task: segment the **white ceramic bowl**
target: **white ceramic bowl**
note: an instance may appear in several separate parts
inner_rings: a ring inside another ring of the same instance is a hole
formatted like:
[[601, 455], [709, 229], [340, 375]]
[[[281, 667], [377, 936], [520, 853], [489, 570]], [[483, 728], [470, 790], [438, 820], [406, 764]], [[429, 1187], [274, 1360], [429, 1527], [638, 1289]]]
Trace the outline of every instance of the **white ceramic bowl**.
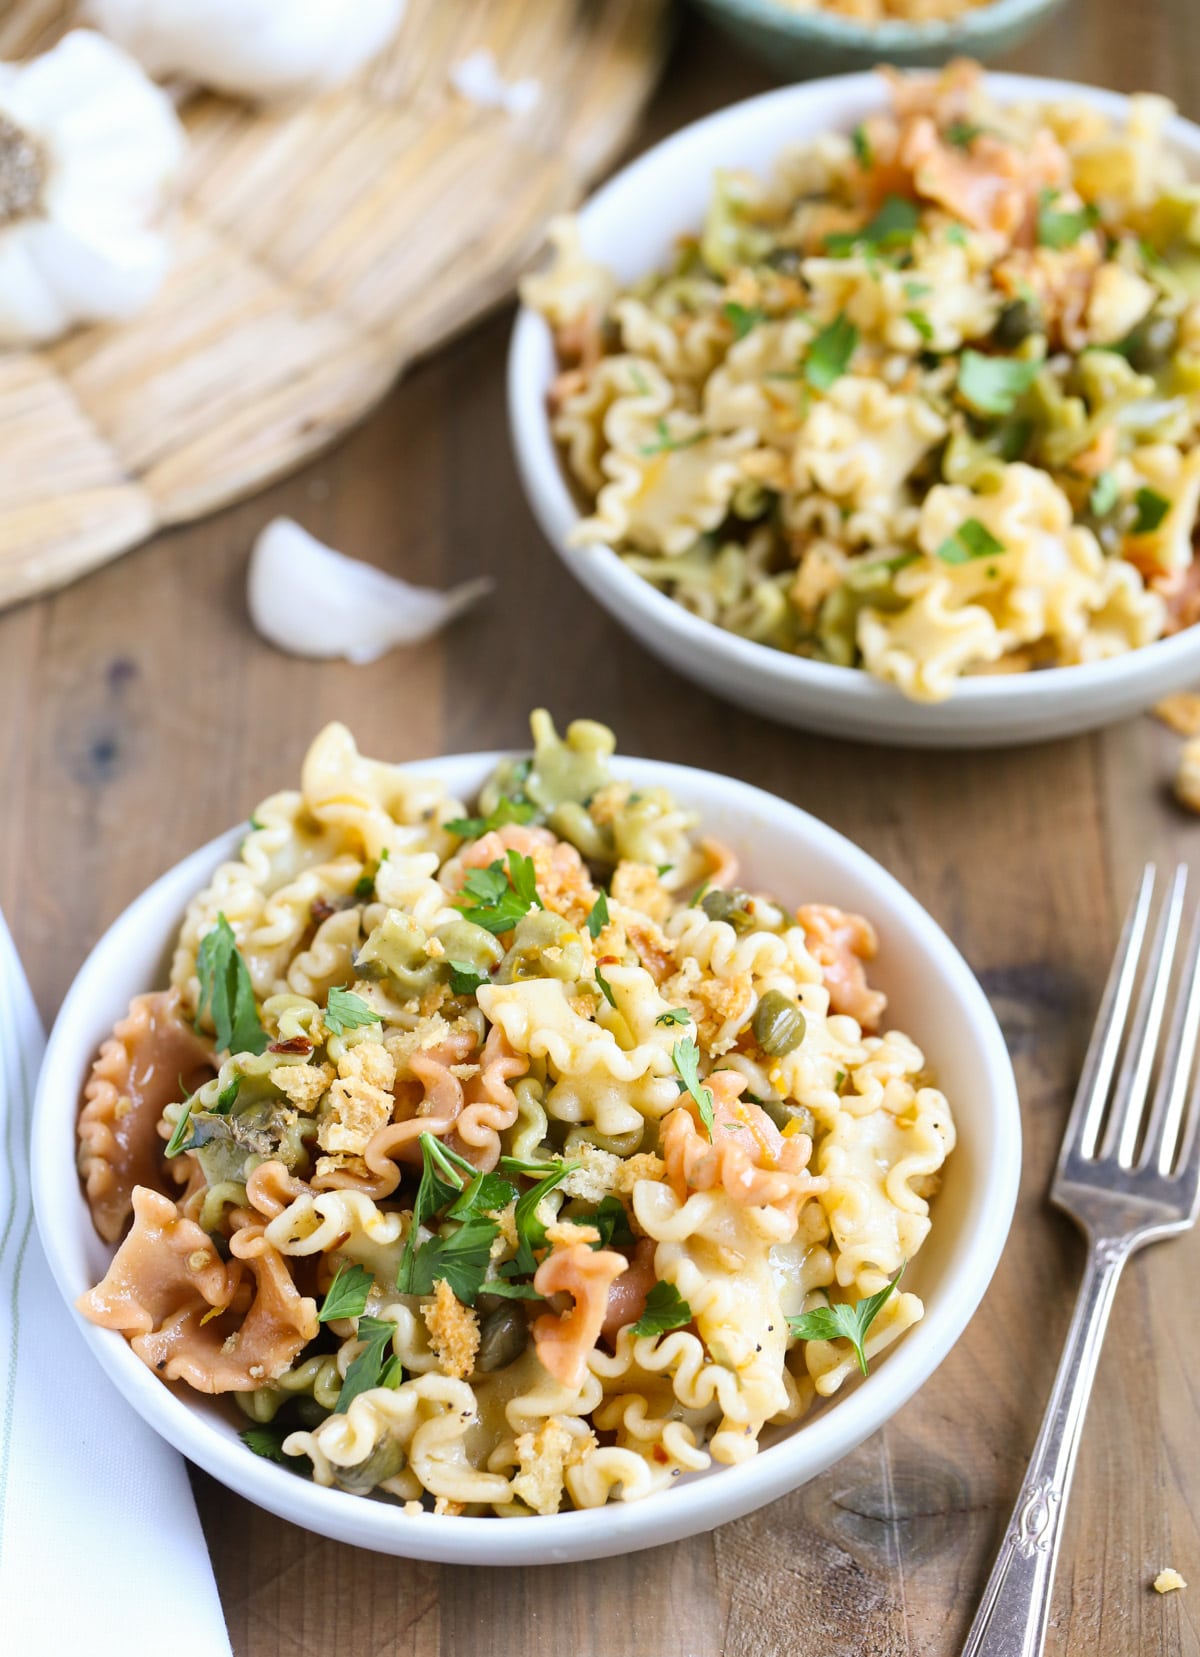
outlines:
[[[555, 371], [551, 334], [541, 316], [523, 307], [516, 320], [509, 357], [508, 396], [513, 445], [525, 490], [542, 529], [571, 571], [613, 616], [652, 652], [703, 687], [756, 712], [821, 733], [901, 745], [980, 746], [1031, 742], [1083, 731], [1143, 710], [1165, 694], [1200, 677], [1200, 626], [1110, 661], [1025, 674], [963, 680], [947, 702], [918, 705], [862, 671], [813, 662], [749, 641], [697, 618], [633, 573], [603, 544], [570, 549], [566, 538], [581, 517], [549, 429], [544, 399]], [[743, 165], [765, 175], [786, 145], [833, 130], [846, 131], [888, 103], [883, 83], [870, 73], [787, 87], [733, 106], [675, 133], [614, 177], [580, 211], [585, 249], [627, 283], [664, 264], [678, 235], [695, 231], [703, 219], [716, 167]], [[1115, 93], [1032, 76], [989, 75], [988, 86], [998, 101], [1078, 99], [1119, 117], [1128, 101]], [[1200, 165], [1200, 128], [1177, 118], [1168, 133], [1187, 159]]]
[[[232, 1404], [164, 1384], [137, 1359], [122, 1336], [79, 1320], [85, 1338], [113, 1383], [153, 1428], [213, 1477], [273, 1513], [334, 1539], [401, 1556], [468, 1564], [523, 1565], [603, 1557], [675, 1540], [739, 1517], [814, 1477], [880, 1427], [932, 1373], [962, 1333], [988, 1285], [1010, 1226], [1020, 1167], [1020, 1119], [1012, 1069], [992, 1010], [962, 957], [924, 910], [875, 862], [834, 831], [787, 803], [741, 783], [687, 768], [621, 758], [618, 771], [637, 782], [669, 786], [680, 800], [703, 811], [706, 827], [740, 852], [748, 879], [795, 901], [810, 898], [865, 912], [878, 927], [882, 949], [873, 976], [891, 997], [890, 1018], [922, 1044], [953, 1106], [960, 1137], [936, 1205], [932, 1234], [906, 1274], [906, 1284], [926, 1298], [926, 1317], [873, 1365], [872, 1373], [741, 1466], [713, 1469], [642, 1501], [556, 1516], [511, 1520], [406, 1516], [397, 1506], [321, 1487], [249, 1452], [236, 1435], [246, 1424]], [[83, 965], [54, 1024], [39, 1085], [33, 1135], [34, 1198], [41, 1235], [56, 1281], [69, 1304], [103, 1275], [111, 1253], [93, 1229], [75, 1168], [75, 1122], [82, 1086], [97, 1048], [134, 994], [164, 982], [169, 950], [187, 902], [238, 844], [242, 828], [213, 841], [160, 878], [108, 930]], [[470, 799], [499, 755], [445, 757], [412, 768], [442, 777], [455, 794]]]

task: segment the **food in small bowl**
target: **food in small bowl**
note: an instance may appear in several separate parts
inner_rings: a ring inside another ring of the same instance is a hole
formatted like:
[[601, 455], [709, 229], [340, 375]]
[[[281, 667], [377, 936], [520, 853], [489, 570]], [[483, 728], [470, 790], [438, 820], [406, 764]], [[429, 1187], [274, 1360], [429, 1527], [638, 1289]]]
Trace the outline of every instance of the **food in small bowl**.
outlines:
[[[411, 770], [362, 758], [345, 728], [331, 725], [309, 750], [300, 790], [270, 797], [225, 857], [182, 866], [129, 911], [83, 973], [56, 1026], [42, 1085], [34, 1175], [47, 1250], [104, 1363], [151, 1422], [235, 1488], [329, 1534], [418, 1556], [501, 1560], [589, 1556], [685, 1534], [757, 1504], [831, 1459], [907, 1396], [960, 1330], [987, 1282], [1012, 1210], [1019, 1142], [1011, 1074], [987, 1004], [949, 944], [865, 857], [779, 802], [716, 778], [614, 757], [611, 732], [580, 720], [563, 737], [538, 713], [530, 755], [434, 762]], [[891, 971], [947, 1059], [946, 1080], [891, 1016], [868, 972], [878, 941], [870, 920], [835, 901], [862, 896], [913, 970]], [[78, 1161], [91, 1219], [63, 1227], [64, 1079], [84, 1066]], [[791, 1450], [814, 1404], [835, 1398], [807, 1455]], [[170, 977], [157, 989], [149, 969], [174, 918]], [[135, 990], [95, 1052], [97, 1018]], [[780, 881], [806, 900], [793, 910], [767, 894]], [[610, 1502], [646, 1521], [603, 1518]]]
[[939, 65], [963, 54], [986, 60], [1017, 48], [1058, 10], [1063, 0], [696, 0], [696, 4], [731, 38], [761, 58], [774, 74], [799, 78], [845, 70], [871, 68], [883, 60], [902, 66]]
[[[937, 718], [909, 717], [910, 740], [1041, 735], [1100, 721], [1200, 667], [1199, 638], [1182, 639], [1200, 612], [1194, 538], [1200, 483], [1200, 307], [1193, 219], [1200, 192], [1187, 178], [1175, 139], [1197, 140], [1159, 98], [1121, 100], [1004, 77], [985, 83], [975, 65], [956, 64], [940, 76], [847, 80], [756, 99], [679, 135], [615, 180], [575, 222], [560, 222], [550, 270], [527, 279], [510, 370], [510, 397], [521, 469], [543, 522], [575, 572], [678, 666], [785, 717], [873, 734], [897, 734], [899, 711], [828, 668], [855, 668], [925, 704], [970, 691], [975, 706]], [[546, 357], [538, 317], [551, 331], [556, 363], [547, 390], [550, 430], [575, 494], [556, 486], [546, 468], [545, 422], [529, 403]], [[648, 203], [688, 174], [688, 197], [651, 222]], [[714, 627], [757, 648], [718, 642]], [[1119, 661], [1149, 647], [1144, 668]]]

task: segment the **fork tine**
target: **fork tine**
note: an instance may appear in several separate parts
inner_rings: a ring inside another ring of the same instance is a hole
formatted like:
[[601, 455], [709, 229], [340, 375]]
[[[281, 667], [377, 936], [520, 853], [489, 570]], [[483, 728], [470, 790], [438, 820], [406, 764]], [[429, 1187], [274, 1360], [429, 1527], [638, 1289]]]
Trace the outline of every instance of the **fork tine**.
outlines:
[[1146, 963], [1146, 968], [1100, 1149], [1102, 1159], [1115, 1155], [1119, 1167], [1132, 1168], [1172, 975], [1187, 875], [1186, 865], [1178, 866], [1162, 907]]
[[1160, 1076], [1149, 1118], [1139, 1167], [1155, 1166], [1162, 1175], [1169, 1175], [1174, 1164], [1200, 1029], [1200, 911], [1199, 907], [1194, 914], [1176, 997], [1174, 1012], [1160, 1069]]
[[1141, 885], [1127, 913], [1098, 1012], [1063, 1141], [1062, 1161], [1074, 1148], [1085, 1158], [1093, 1157], [1134, 984], [1156, 876], [1155, 866], [1150, 862], [1144, 870]]

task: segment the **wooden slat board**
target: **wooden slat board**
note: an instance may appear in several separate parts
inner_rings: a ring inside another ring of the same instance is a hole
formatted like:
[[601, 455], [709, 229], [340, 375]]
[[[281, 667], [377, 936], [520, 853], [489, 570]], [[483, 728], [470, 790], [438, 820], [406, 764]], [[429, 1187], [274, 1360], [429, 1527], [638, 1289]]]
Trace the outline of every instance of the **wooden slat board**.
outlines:
[[[584, 595], [539, 540], [514, 474], [505, 426], [503, 372], [508, 319], [498, 316], [413, 373], [340, 448], [259, 498], [161, 537], [67, 591], [0, 617], [1, 900], [48, 1018], [98, 933], [160, 871], [293, 778], [310, 735], [329, 717], [348, 719], [367, 750], [396, 758], [523, 742], [525, 709], [545, 700], [561, 721], [587, 712], [614, 724], [627, 751], [720, 769], [796, 801], [854, 839], [899, 877], [963, 948], [994, 1000], [1016, 1060], [1025, 1124], [1025, 1165], [1017, 1221], [993, 1286], [967, 1334], [933, 1379], [885, 1430], [817, 1480], [754, 1516], [679, 1545], [596, 1564], [509, 1572], [412, 1564], [321, 1541], [258, 1511], [198, 1473], [194, 1479], [237, 1657], [679, 1657], [957, 1657], [1036, 1433], [1083, 1259], [1073, 1228], [1044, 1202], [1050, 1171], [1122, 910], [1145, 856], [1186, 859], [1200, 875], [1200, 821], [1174, 808], [1166, 789], [1178, 740], [1148, 718], [1038, 749], [927, 755], [824, 741], [732, 711], [658, 667]], [[1123, 1281], [1083, 1443], [1057, 1587], [1048, 1657], [1200, 1657], [1200, 1235], [1140, 1255]], [[322, 538], [413, 580], [445, 585], [486, 568], [498, 578], [495, 599], [441, 640], [363, 668], [288, 660], [251, 633], [242, 603], [247, 550], [255, 531], [275, 512], [291, 512]], [[1169, 93], [1200, 116], [1200, 10], [1193, 0], [1079, 0], [1013, 67]], [[643, 138], [767, 86], [766, 77], [689, 19]], [[1193, 1586], [1161, 1600], [1147, 1585], [1162, 1565], [1176, 1565]], [[146, 1632], [130, 1622], [130, 1657], [140, 1657]]]
[[[231, 100], [198, 96], [183, 108], [191, 144], [180, 191], [174, 266], [162, 291], [142, 315], [121, 326], [87, 328], [45, 351], [0, 354], [0, 606], [60, 585], [167, 525], [191, 519], [252, 492], [328, 444], [376, 403], [405, 364], [429, 352], [504, 296], [534, 250], [549, 214], [572, 204], [621, 147], [656, 77], [665, 47], [666, 0], [411, 0], [395, 41], [357, 82], [333, 94], [301, 105], [257, 111]], [[469, 50], [489, 48], [506, 79], [536, 78], [542, 89], [538, 107], [518, 120], [455, 95], [448, 72]], [[74, 7], [19, 0], [0, 12], [0, 57], [19, 57], [49, 45]]]

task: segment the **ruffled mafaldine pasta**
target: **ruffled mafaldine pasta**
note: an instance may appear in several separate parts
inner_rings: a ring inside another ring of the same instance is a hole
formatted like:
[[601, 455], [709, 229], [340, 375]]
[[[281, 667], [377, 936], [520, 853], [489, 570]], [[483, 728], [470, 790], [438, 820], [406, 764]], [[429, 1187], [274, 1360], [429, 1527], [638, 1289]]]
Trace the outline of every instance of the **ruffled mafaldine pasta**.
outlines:
[[615, 739], [604, 726], [578, 720], [562, 740], [538, 711], [529, 758], [501, 765], [469, 812], [436, 781], [361, 757], [343, 726], [327, 727], [306, 756], [301, 789], [260, 805], [238, 854], [190, 904], [177, 941], [169, 987], [138, 996], [94, 1062], [79, 1118], [80, 1168], [99, 1233], [118, 1247], [106, 1276], [79, 1304], [167, 1381], [234, 1396], [248, 1418], [247, 1446], [337, 1487], [440, 1512], [517, 1516], [640, 1498], [699, 1468], [754, 1456], [762, 1428], [796, 1420], [923, 1315], [898, 1278], [929, 1232], [929, 1204], [955, 1136], [951, 1113], [911, 1039], [881, 1024], [885, 1000], [866, 980], [875, 940], [869, 921], [817, 903], [793, 910], [738, 884], [736, 859], [662, 788], [635, 789], [610, 768]]
[[894, 109], [785, 154], [769, 181], [741, 171], [718, 172], [706, 224], [681, 243], [672, 267], [625, 288], [583, 254], [572, 222], [559, 221], [554, 264], [523, 289], [554, 329], [560, 367], [550, 398], [553, 431], [589, 507], [574, 539], [608, 544], [640, 575], [695, 613], [740, 635], [808, 658], [864, 669], [919, 700], [945, 699], [961, 676], [1090, 662], [1139, 647], [1200, 618], [1200, 570], [1194, 544], [1200, 489], [1200, 192], [1164, 139], [1171, 106], [1159, 97], [1132, 97], [1124, 123], [1081, 104], [998, 106], [974, 66], [958, 62], [937, 77], [888, 74]]

